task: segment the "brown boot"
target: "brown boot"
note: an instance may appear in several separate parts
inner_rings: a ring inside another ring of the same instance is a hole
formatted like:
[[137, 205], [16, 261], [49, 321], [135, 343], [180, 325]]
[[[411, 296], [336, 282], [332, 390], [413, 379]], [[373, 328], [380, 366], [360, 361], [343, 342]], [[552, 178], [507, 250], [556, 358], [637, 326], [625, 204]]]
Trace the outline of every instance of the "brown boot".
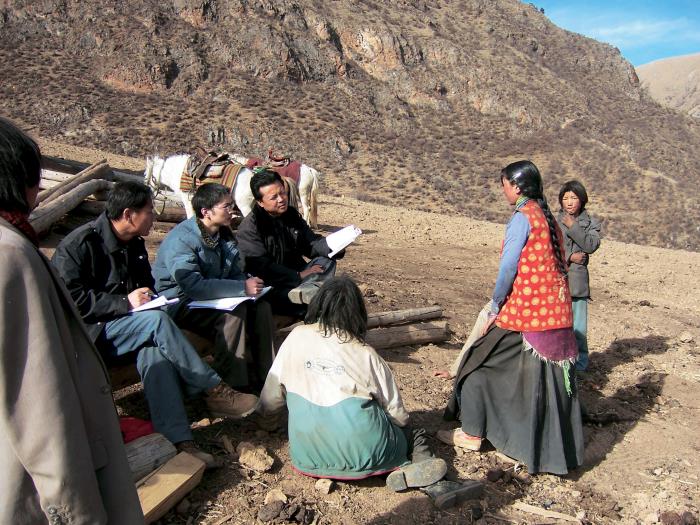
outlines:
[[221, 459], [217, 458], [211, 454], [205, 452], [198, 448], [193, 440], [180, 442], [175, 445], [178, 452], [185, 452], [203, 461], [206, 469], [219, 468], [223, 466], [223, 462]]
[[205, 399], [206, 405], [213, 416], [235, 419], [240, 419], [246, 417], [254, 411], [259, 401], [258, 397], [254, 395], [238, 392], [224, 383], [220, 384], [206, 392], [207, 396]]

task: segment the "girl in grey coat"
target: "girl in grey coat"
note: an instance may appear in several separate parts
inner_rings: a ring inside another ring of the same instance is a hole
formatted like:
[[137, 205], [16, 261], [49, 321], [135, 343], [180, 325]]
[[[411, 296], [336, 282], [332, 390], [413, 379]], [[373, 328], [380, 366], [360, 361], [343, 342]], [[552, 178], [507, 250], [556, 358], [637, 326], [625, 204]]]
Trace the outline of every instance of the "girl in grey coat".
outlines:
[[561, 207], [557, 219], [563, 234], [565, 246], [565, 255], [569, 265], [568, 278], [572, 300], [574, 332], [577, 340], [579, 352], [575, 368], [580, 371], [585, 371], [589, 361], [587, 339], [587, 307], [590, 294], [588, 265], [589, 261], [589, 256], [597, 250], [600, 244], [600, 222], [589, 215], [585, 209], [588, 199], [585, 187], [577, 180], [565, 182], [559, 193], [559, 202]]

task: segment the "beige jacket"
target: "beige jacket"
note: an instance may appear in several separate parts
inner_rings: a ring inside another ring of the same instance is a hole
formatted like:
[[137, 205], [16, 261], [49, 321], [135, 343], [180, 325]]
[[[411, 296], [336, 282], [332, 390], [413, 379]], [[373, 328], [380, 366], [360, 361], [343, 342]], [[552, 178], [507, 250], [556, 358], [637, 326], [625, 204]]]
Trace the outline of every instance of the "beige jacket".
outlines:
[[0, 219], [0, 473], [0, 523], [13, 525], [51, 523], [130, 525], [143, 523], [143, 517], [127, 461], [106, 370], [69, 295], [45, 258], [28, 240], [6, 222]]

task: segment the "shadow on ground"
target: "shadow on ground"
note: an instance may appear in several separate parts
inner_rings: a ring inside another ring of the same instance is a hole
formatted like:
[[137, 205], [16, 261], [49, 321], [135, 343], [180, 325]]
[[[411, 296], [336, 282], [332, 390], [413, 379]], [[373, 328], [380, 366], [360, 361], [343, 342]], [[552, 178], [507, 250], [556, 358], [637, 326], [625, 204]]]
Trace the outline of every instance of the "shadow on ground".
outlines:
[[632, 430], [642, 418], [653, 410], [665, 382], [666, 374], [646, 370], [640, 365], [639, 375], [633, 383], [620, 386], [611, 394], [607, 395], [603, 392], [615, 381], [614, 372], [617, 367], [635, 360], [647, 354], [662, 354], [669, 350], [668, 338], [654, 335], [643, 338], [630, 338], [613, 341], [605, 352], [593, 355], [589, 370], [579, 382], [579, 390], [582, 404], [585, 409], [584, 420], [587, 424], [585, 461], [583, 466], [572, 474], [573, 479], [577, 479], [600, 464], [617, 443], [621, 442], [626, 434]]

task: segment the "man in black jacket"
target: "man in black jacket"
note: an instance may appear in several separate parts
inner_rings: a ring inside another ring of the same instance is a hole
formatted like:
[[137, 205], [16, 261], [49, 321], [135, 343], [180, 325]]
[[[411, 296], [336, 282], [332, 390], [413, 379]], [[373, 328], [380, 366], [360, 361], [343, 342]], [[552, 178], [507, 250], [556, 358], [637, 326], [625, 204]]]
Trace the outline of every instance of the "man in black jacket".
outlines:
[[231, 417], [243, 417], [253, 411], [257, 402], [256, 396], [236, 392], [222, 381], [219, 375], [203, 361], [169, 316], [159, 309], [133, 310], [152, 301], [154, 281], [143, 238], [150, 231], [154, 218], [151, 191], [145, 186], [136, 182], [116, 183], [108, 198], [106, 211], [93, 222], [78, 228], [65, 237], [57, 248], [52, 261], [65, 283], [96, 345], [108, 362], [135, 351], [136, 361], [155, 428], [181, 449], [196, 454], [212, 467], [214, 458], [195, 448], [183, 401], [183, 393], [193, 395], [203, 392], [207, 394], [206, 403], [214, 414]]
[[[305, 315], [308, 303], [316, 290], [325, 279], [334, 275], [336, 262], [328, 257], [331, 251], [324, 237], [313, 232], [295, 208], [289, 206], [287, 193], [281, 177], [275, 172], [262, 170], [253, 175], [250, 184], [256, 202], [251, 213], [244, 218], [237, 232], [238, 247], [244, 258], [246, 271], [262, 279], [274, 288], [268, 293], [268, 300], [272, 306], [273, 313], [301, 318]], [[342, 250], [335, 258], [340, 258], [345, 254]]]

